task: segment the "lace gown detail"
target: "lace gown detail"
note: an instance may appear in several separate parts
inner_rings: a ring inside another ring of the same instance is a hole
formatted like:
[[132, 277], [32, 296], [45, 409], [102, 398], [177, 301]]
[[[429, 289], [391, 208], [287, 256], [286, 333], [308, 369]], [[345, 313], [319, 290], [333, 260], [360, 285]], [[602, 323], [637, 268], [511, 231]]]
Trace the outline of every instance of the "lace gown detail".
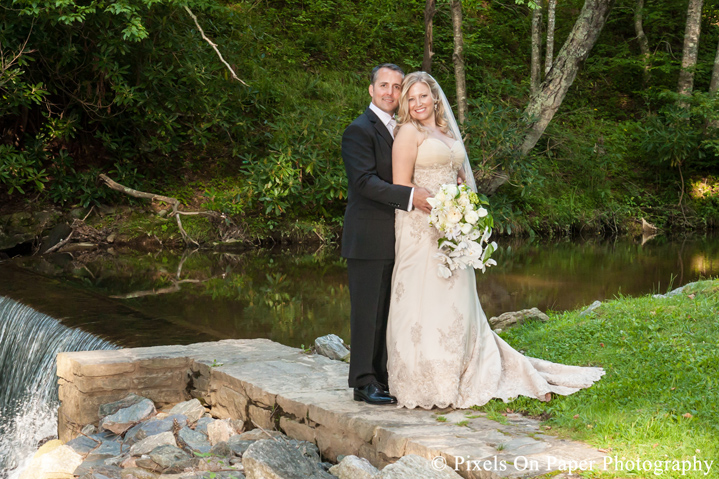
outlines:
[[[428, 224], [427, 214], [417, 210], [409, 212], [397, 211], [395, 219], [396, 255], [392, 283], [393, 294], [390, 309], [387, 336], [389, 382], [390, 392], [397, 397], [399, 406], [410, 408], [419, 407], [430, 409], [434, 406], [464, 408], [484, 404], [494, 397], [506, 400], [522, 395], [542, 399], [549, 392], [566, 395], [590, 386], [604, 374], [603, 369], [562, 365], [524, 356], [515, 350], [491, 330], [478, 299], [474, 270], [456, 270], [448, 280], [438, 276], [436, 258], [438, 232]], [[414, 171], [414, 183], [436, 194], [441, 184], [454, 184], [464, 160], [464, 151], [461, 141], [449, 146], [440, 140], [429, 138], [420, 145]]]

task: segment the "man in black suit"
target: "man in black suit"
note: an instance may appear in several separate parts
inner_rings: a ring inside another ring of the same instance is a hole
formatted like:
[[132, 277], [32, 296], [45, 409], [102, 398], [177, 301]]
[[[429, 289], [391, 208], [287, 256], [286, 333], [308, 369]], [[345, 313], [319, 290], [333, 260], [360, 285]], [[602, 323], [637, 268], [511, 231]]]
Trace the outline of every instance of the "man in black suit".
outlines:
[[342, 242], [342, 256], [347, 259], [351, 307], [351, 348], [349, 386], [354, 388], [354, 399], [372, 404], [394, 404], [397, 400], [389, 394], [387, 384], [387, 352], [385, 339], [391, 292], [391, 279], [395, 254], [394, 209], [409, 210], [413, 207], [429, 212], [431, 208], [426, 200], [430, 195], [426, 189], [392, 184], [392, 148], [395, 122], [394, 115], [398, 104], [404, 72], [395, 64], [383, 64], [373, 68], [369, 90], [372, 100], [369, 108], [345, 130], [342, 140], [342, 155], [348, 179], [348, 203], [345, 215]]

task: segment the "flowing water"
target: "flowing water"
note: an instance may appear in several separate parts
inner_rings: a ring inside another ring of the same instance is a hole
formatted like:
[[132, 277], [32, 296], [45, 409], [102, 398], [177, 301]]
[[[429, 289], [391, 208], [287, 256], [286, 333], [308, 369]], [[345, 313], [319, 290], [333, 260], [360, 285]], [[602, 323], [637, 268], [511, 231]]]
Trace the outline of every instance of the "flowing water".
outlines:
[[[207, 251], [185, 252], [150, 252], [104, 250], [92, 253], [24, 258], [0, 264], [0, 478], [26, 456], [42, 438], [55, 434], [57, 400], [54, 356], [60, 351], [191, 343], [229, 338], [268, 338], [292, 346], [310, 345], [316, 337], [332, 332], [349, 341], [349, 298], [345, 262], [333, 248], [312, 249], [255, 250], [237, 253]], [[481, 303], [488, 316], [531, 307], [557, 311], [580, 308], [598, 300], [608, 300], [620, 295], [640, 295], [665, 291], [698, 279], [719, 275], [719, 237], [670, 240], [661, 237], [644, 244], [630, 239], [550, 243], [502, 240], [495, 257], [499, 265], [476, 277]]]
[[114, 348], [110, 343], [81, 330], [68, 328], [56, 320], [11, 299], [0, 296], [0, 477], [7, 476], [11, 470], [18, 468], [36, 448], [39, 441], [57, 434], [57, 412], [58, 402], [55, 369], [55, 359], [58, 352]]

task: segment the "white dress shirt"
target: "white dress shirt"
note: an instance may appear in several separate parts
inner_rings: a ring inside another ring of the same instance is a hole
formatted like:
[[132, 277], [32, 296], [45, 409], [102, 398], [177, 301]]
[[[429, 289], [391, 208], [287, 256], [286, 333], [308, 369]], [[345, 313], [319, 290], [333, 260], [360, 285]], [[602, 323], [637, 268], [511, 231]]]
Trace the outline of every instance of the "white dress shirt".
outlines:
[[[372, 102], [369, 107], [378, 117], [389, 131], [390, 135], [394, 138], [394, 129], [396, 125], [396, 122], [393, 116], [378, 107]], [[407, 211], [412, 211], [413, 207], [412, 203], [413, 199], [414, 188], [413, 187], [410, 195], [409, 202]]]

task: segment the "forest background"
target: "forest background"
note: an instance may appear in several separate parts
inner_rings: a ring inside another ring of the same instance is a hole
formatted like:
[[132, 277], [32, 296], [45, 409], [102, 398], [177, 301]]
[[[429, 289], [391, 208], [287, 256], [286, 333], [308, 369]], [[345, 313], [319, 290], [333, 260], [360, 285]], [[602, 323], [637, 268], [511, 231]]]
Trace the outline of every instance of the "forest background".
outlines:
[[[341, 132], [369, 105], [368, 75], [373, 65], [390, 61], [411, 72], [422, 68], [425, 45], [425, 9], [435, 0], [263, 0], [230, 2], [215, 0], [2, 0], [0, 15], [0, 214], [50, 206], [70, 207], [139, 202], [108, 188], [98, 177], [103, 173], [125, 186], [177, 198], [186, 210], [216, 210], [242, 239], [315, 237], [332, 242], [342, 226], [347, 184], [340, 152]], [[506, 178], [490, 199], [499, 232], [532, 235], [606, 234], [636, 231], [642, 218], [668, 231], [705, 230], [719, 225], [719, 0], [586, 0], [556, 1], [556, 27], [547, 26], [547, 4], [506, 0], [466, 0], [461, 2], [467, 109], [464, 131], [471, 161], [479, 178]], [[548, 126], [528, 153], [520, 148], [532, 118], [527, 109], [542, 79], [547, 46], [552, 45], [557, 56], [585, 7], [603, 3], [610, 10], [604, 28]], [[459, 1], [437, 0], [433, 19], [431, 71], [456, 106], [452, 9]], [[212, 229], [190, 223], [188, 229], [195, 236]], [[696, 63], [685, 63], [693, 42]], [[690, 12], [699, 6], [693, 31]]]

